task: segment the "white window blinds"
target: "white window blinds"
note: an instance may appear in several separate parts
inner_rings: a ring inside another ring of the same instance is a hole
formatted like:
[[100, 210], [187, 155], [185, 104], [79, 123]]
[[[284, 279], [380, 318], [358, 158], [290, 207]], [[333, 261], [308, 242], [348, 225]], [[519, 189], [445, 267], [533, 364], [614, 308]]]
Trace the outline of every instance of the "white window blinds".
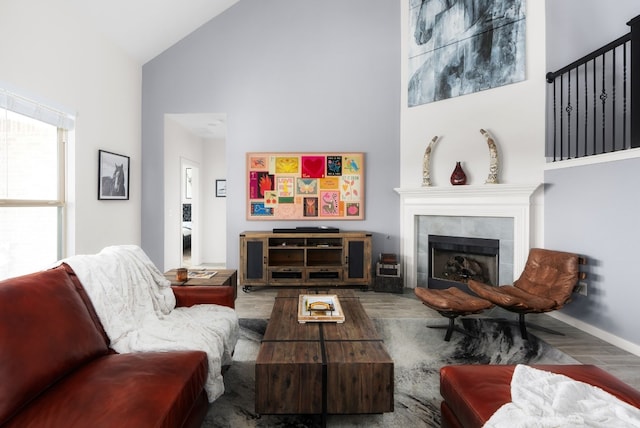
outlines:
[[49, 124], [61, 128], [68, 130], [73, 130], [75, 123], [75, 116], [67, 112], [55, 108], [0, 87], [0, 108], [9, 110]]

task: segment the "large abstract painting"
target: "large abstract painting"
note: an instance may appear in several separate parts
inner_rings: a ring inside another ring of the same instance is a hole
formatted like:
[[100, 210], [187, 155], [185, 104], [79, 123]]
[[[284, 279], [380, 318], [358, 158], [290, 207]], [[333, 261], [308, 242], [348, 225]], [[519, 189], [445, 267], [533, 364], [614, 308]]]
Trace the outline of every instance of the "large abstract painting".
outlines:
[[525, 80], [525, 0], [410, 0], [410, 28], [408, 102], [410, 107], [472, 93]]

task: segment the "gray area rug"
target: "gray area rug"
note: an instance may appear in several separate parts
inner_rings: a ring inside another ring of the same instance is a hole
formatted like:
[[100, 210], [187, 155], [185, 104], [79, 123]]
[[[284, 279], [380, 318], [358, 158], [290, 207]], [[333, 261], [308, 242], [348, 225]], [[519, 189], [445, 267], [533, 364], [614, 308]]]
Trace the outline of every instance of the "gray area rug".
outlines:
[[[395, 383], [394, 388], [395, 404], [393, 413], [370, 415], [328, 415], [327, 427], [440, 427], [439, 369], [446, 364], [516, 364], [520, 363], [577, 364], [576, 360], [530, 334], [530, 341], [522, 340], [517, 326], [493, 320], [463, 319], [464, 328], [474, 334], [474, 338], [455, 332], [450, 342], [443, 341], [445, 330], [431, 328], [427, 326], [446, 325], [447, 319], [373, 319], [394, 362]], [[211, 405], [202, 428], [231, 427], [321, 427], [321, 417], [317, 415], [257, 415], [254, 411], [254, 374], [255, 360], [267, 320], [259, 319], [240, 319], [241, 337], [236, 347], [233, 364], [225, 374], [225, 394]]]

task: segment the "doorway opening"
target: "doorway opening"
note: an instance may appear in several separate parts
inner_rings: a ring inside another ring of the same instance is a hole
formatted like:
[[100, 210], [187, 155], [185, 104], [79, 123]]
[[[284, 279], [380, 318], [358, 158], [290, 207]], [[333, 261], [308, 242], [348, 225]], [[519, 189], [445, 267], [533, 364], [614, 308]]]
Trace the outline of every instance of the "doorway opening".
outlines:
[[195, 162], [185, 159], [181, 159], [181, 213], [182, 217], [181, 230], [181, 266], [187, 267], [201, 264], [200, 229], [201, 227], [199, 219], [200, 201], [200, 168]]
[[224, 266], [226, 262], [226, 234], [227, 228], [226, 197], [216, 197], [216, 180], [226, 180], [226, 114], [165, 114], [164, 143], [164, 179], [165, 207], [164, 266], [168, 269], [179, 266], [190, 267], [210, 265]]

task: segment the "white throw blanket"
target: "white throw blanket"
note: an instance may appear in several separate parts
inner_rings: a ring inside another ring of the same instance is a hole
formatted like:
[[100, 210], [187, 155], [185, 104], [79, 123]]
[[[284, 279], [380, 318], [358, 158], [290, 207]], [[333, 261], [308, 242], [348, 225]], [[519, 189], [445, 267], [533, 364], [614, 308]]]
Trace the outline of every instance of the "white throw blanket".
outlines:
[[238, 339], [239, 329], [237, 314], [232, 308], [216, 305], [198, 305], [188, 308], [175, 308], [176, 302], [170, 283], [151, 261], [141, 248], [130, 245], [107, 247], [97, 254], [73, 256], [62, 261], [71, 266], [86, 290], [110, 340], [110, 346], [119, 353], [127, 353], [145, 351], [200, 350], [207, 352], [209, 367], [205, 389], [211, 403], [225, 391], [220, 367], [231, 363], [232, 353]]
[[511, 384], [512, 402], [504, 405], [488, 420], [484, 427], [533, 428], [564, 427], [600, 427], [605, 428], [640, 427], [640, 409], [632, 406], [603, 390], [592, 385], [574, 380], [566, 376], [529, 367], [525, 365], [517, 365], [514, 371]]

